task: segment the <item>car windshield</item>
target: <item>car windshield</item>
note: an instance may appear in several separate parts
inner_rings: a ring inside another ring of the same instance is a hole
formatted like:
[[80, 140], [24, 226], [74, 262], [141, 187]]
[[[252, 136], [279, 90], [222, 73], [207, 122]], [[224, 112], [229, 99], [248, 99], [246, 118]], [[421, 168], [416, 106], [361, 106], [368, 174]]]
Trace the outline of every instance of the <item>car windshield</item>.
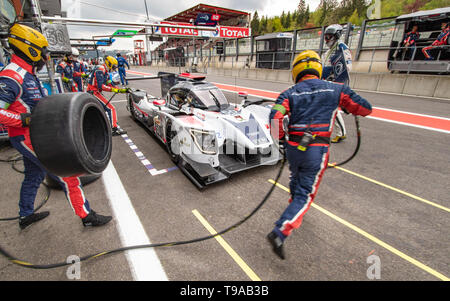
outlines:
[[221, 91], [217, 88], [216, 88], [211, 89], [199, 90], [194, 90], [193, 92], [201, 103], [200, 106], [205, 108], [211, 111], [220, 111], [225, 109], [229, 107], [229, 104], [227, 100]]

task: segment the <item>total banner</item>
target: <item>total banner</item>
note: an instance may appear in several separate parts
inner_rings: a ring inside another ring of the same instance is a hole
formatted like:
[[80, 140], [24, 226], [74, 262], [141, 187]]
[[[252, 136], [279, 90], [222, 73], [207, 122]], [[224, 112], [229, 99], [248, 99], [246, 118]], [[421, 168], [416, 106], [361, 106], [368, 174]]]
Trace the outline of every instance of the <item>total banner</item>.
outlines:
[[[185, 36], [207, 37], [212, 38], [240, 38], [249, 37], [251, 33], [250, 29], [241, 27], [223, 26], [217, 26], [215, 31], [206, 31], [180, 27], [163, 27], [157, 26], [154, 34], [166, 35]], [[166, 22], [164, 21], [159, 24], [164, 24], [180, 26], [191, 26], [193, 25], [188, 23], [184, 23]]]

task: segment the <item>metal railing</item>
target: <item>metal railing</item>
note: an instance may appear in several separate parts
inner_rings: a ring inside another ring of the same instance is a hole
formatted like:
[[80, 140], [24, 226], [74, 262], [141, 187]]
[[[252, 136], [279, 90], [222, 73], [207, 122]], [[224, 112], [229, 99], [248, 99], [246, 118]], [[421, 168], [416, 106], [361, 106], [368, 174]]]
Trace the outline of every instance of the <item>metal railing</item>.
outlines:
[[[423, 49], [432, 46], [430, 45], [419, 45], [421, 46], [405, 47], [378, 47], [366, 48], [362, 51], [371, 51], [370, 59], [365, 59], [361, 58], [356, 62], [361, 63], [369, 63], [367, 73], [371, 73], [374, 63], [386, 63], [389, 71], [394, 72], [405, 72], [409, 74], [412, 72], [439, 73], [446, 73], [450, 72], [450, 45], [433, 46], [429, 52], [435, 57], [432, 59], [426, 59]], [[384, 50], [388, 53], [385, 58], [376, 59], [375, 56], [376, 51], [379, 51]]]

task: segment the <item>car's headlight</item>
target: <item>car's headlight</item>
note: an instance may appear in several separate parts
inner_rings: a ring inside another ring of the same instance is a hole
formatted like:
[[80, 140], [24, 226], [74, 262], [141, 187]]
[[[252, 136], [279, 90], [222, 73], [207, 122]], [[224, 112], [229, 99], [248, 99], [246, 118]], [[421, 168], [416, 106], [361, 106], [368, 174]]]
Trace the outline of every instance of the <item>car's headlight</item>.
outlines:
[[202, 130], [194, 129], [189, 129], [190, 133], [196, 146], [198, 147], [201, 152], [207, 154], [211, 155], [215, 155], [217, 152], [217, 142], [215, 132], [211, 132]]

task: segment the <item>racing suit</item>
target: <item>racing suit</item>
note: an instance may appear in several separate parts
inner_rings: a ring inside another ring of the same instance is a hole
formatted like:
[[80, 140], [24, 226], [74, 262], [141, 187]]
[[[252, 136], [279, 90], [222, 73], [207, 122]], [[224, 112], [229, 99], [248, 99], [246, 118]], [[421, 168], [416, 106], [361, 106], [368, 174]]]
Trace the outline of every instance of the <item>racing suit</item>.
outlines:
[[[371, 113], [371, 105], [363, 98], [358, 95], [345, 85], [324, 81], [313, 75], [306, 75], [295, 85], [280, 94], [270, 114], [272, 134], [283, 140], [285, 135], [282, 125], [284, 115], [290, 115], [288, 128], [289, 140], [285, 144], [291, 173], [290, 180], [290, 191], [291, 195], [290, 204], [275, 224], [274, 232], [283, 240], [290, 235], [293, 229], [300, 227], [304, 215], [310, 207], [317, 193], [318, 188], [329, 159], [329, 149], [330, 137], [339, 106], [343, 107], [352, 114], [365, 116]], [[317, 137], [311, 142], [305, 151], [298, 149], [299, 141], [307, 130]]]
[[119, 56], [118, 58], [117, 56], [118, 66], [118, 70], [120, 77], [122, 85], [128, 85], [128, 82], [126, 78], [126, 75], [125, 64], [128, 68], [129, 69], [130, 67], [126, 59], [121, 56]]
[[407, 48], [406, 53], [405, 59], [411, 59], [411, 50], [414, 54], [414, 52], [416, 48], [416, 41], [420, 38], [420, 34], [417, 32], [415, 32], [411, 31], [406, 34], [403, 42], [403, 46]]
[[[340, 82], [349, 85], [349, 77], [346, 79], [339, 78], [339, 79], [334, 78], [334, 73], [333, 69], [332, 62], [338, 56], [342, 53], [344, 57], [348, 73], [350, 72], [352, 64], [352, 58], [350, 50], [346, 44], [342, 43], [336, 42], [324, 55], [322, 59], [323, 64], [323, 68], [322, 79], [326, 80], [330, 80], [336, 82]], [[336, 135], [341, 137], [346, 136], [346, 129], [342, 114], [339, 110], [336, 119]]]
[[448, 43], [448, 39], [450, 35], [450, 27], [447, 26], [439, 35], [435, 41], [433, 42], [431, 46], [425, 47], [422, 50], [423, 54], [424, 54], [426, 59], [428, 60], [432, 60], [435, 59], [431, 56], [430, 51], [435, 48], [440, 46], [447, 45]]
[[[0, 122], [8, 126], [8, 131], [12, 146], [22, 154], [25, 170], [24, 169], [25, 176], [20, 190], [19, 214], [21, 217], [33, 214], [35, 198], [40, 185], [47, 173], [34, 152], [30, 139], [30, 134], [29, 127], [23, 124], [22, 119], [23, 114], [29, 114], [40, 100], [45, 95], [40, 82], [34, 73], [32, 66], [14, 54], [11, 62], [0, 74]], [[60, 184], [65, 193], [66, 197], [77, 215], [81, 218], [86, 217], [90, 211], [89, 201], [84, 196], [80, 179], [76, 177], [59, 177], [51, 174], [47, 174]]]
[[89, 77], [89, 82], [88, 86], [87, 91], [93, 94], [98, 100], [102, 102], [110, 120], [112, 128], [117, 128], [117, 116], [115, 108], [103, 95], [101, 92], [103, 91], [110, 92], [117, 88], [112, 85], [105, 65], [101, 65], [94, 67], [94, 69]]
[[82, 76], [84, 75], [86, 71], [85, 67], [83, 63], [77, 60], [73, 61], [73, 78], [76, 84], [77, 84], [78, 90], [79, 92], [83, 92]]
[[79, 90], [76, 86], [76, 82], [74, 82], [74, 67], [72, 63], [64, 62], [66, 61], [62, 61], [57, 65], [56, 72], [60, 74], [62, 79], [65, 92], [75, 92]]

